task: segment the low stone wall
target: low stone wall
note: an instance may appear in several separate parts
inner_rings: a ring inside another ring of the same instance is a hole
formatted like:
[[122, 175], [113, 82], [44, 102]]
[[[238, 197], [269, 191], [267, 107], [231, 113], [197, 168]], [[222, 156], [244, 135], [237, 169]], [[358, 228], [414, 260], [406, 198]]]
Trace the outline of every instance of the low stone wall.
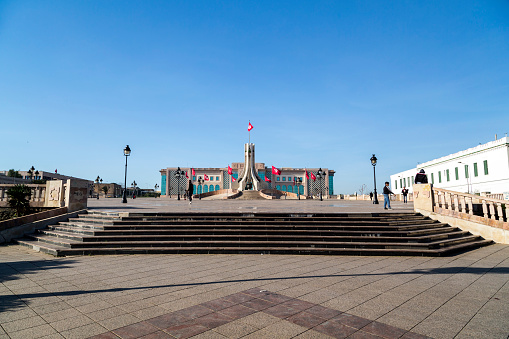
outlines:
[[[204, 198], [216, 195], [231, 193], [232, 193], [232, 196], [234, 196], [239, 193], [237, 190], [233, 189], [222, 189], [214, 191], [198, 194], [193, 195], [193, 197], [200, 198]], [[223, 199], [231, 199], [230, 197], [226, 197]]]
[[50, 225], [76, 217], [80, 214], [88, 213], [86, 209], [67, 213], [69, 208], [65, 207], [58, 208], [48, 211], [37, 213], [19, 218], [11, 219], [1, 222], [0, 223], [0, 243], [9, 242], [13, 239], [22, 237], [26, 234], [34, 233], [38, 229], [42, 229]]

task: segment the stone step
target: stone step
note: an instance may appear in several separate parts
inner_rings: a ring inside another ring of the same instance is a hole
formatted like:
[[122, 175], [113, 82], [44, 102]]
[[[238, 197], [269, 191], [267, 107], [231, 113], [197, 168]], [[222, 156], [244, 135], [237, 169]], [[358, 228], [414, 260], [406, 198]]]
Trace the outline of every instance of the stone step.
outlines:
[[[303, 247], [295, 248], [281, 247], [277, 248], [255, 247], [257, 246], [239, 248], [217, 247], [137, 247], [111, 248], [91, 248], [69, 249], [61, 247], [58, 249], [50, 249], [58, 256], [81, 255], [131, 254], [276, 254], [321, 255], [359, 255], [363, 256], [368, 255], [395, 256], [443, 256], [484, 246], [491, 244], [493, 242], [486, 240], [477, 241], [438, 249], [413, 249], [399, 248], [381, 249], [359, 248], [323, 248]], [[43, 246], [25, 241], [25, 246], [30, 246], [39, 247], [42, 251]]]

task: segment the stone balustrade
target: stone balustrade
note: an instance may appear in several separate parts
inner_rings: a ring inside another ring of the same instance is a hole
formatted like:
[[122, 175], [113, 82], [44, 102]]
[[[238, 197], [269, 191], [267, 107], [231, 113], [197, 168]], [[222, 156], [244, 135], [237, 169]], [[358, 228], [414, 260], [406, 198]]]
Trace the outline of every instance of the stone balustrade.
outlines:
[[509, 222], [508, 218], [509, 212], [509, 202], [505, 200], [495, 199], [487, 197], [452, 191], [434, 187], [429, 184], [416, 184], [413, 189], [414, 205], [414, 210], [433, 219], [467, 230], [476, 235], [480, 235], [486, 239], [501, 243], [509, 244]]
[[[26, 186], [30, 187], [31, 191], [30, 204], [33, 207], [40, 207], [44, 206], [46, 197], [46, 184], [27, 184]], [[13, 184], [0, 184], [0, 207], [8, 207], [8, 197], [7, 192], [10, 188], [16, 186]]]
[[456, 192], [438, 188], [433, 188], [434, 200], [434, 211], [450, 211], [472, 215], [481, 215], [486, 219], [496, 220], [502, 222], [508, 222], [509, 207], [508, 201], [496, 199], [464, 193]]

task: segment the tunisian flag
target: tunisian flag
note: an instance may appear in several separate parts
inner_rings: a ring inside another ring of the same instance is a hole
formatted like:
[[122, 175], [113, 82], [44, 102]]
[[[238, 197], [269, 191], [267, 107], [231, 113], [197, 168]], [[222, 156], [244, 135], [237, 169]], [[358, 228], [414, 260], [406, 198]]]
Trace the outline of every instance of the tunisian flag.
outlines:
[[280, 170], [274, 166], [272, 166], [272, 174], [279, 175], [281, 174], [281, 170]]
[[270, 179], [267, 177], [265, 177], [265, 181], [271, 183], [271, 179]]
[[188, 173], [189, 172], [185, 171], [185, 175], [188, 180], [189, 178]]
[[228, 164], [228, 174], [231, 175], [232, 175], [232, 169]]
[[209, 181], [209, 179], [208, 175], [204, 174], [204, 179], [205, 181]]
[[248, 131], [251, 131], [253, 129], [253, 125], [249, 122], [248, 127]]
[[316, 179], [316, 177], [311, 171], [310, 175], [312, 180], [315, 181]]
[[195, 176], [195, 170], [196, 169], [192, 168], [192, 175]]
[[234, 177], [232, 177], [232, 182], [235, 182], [237, 179]]
[[305, 175], [306, 179], [310, 180], [309, 179], [309, 175], [306, 169], [305, 171]]

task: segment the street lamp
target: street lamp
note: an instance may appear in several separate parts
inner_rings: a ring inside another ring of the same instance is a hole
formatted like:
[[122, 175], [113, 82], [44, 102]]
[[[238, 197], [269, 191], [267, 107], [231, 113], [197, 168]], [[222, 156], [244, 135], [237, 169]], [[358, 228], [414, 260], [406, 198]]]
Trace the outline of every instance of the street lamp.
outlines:
[[180, 180], [185, 174], [185, 172], [178, 167], [174, 175], [177, 180], [177, 186], [178, 184], [177, 191], [177, 200], [180, 200]]
[[98, 193], [97, 195], [97, 199], [99, 199], [99, 191], [100, 193], [99, 185], [100, 181], [102, 184], [102, 180], [98, 175], [95, 181], [97, 185], [97, 189]]
[[[319, 169], [317, 172], [316, 176], [320, 183], [321, 179], [322, 180], [324, 181], [327, 173], [320, 168]], [[322, 188], [322, 184], [318, 184], [320, 185], [320, 201], [323, 201], [323, 195]]]
[[294, 177], [295, 181], [296, 189], [297, 187], [297, 192], [298, 200], [300, 200], [300, 194], [299, 185], [303, 184], [302, 183], [302, 178], [300, 177]]
[[[200, 188], [201, 187], [202, 187], [203, 182], [204, 184], [204, 180], [200, 175], [197, 181]], [[199, 198], [200, 201], [201, 199], [201, 195], [202, 191], [200, 191]]]
[[33, 180], [33, 176], [35, 169], [33, 165], [28, 171], [27, 173], [29, 174], [30, 178], [30, 180]]
[[374, 153], [370, 160], [373, 167], [374, 173], [374, 197], [373, 204], [379, 204], [378, 197], [377, 199], [376, 181], [376, 176], [375, 167], [377, 162], [377, 158], [376, 157]]
[[[460, 161], [457, 163], [463, 164], [465, 166], [466, 170], [466, 175], [467, 189], [467, 193], [470, 194], [470, 188], [472, 185], [472, 192], [473, 190], [472, 180], [469, 172], [469, 168], [468, 164], [464, 163]], [[469, 178], [470, 180], [470, 185], [469, 182]]]
[[125, 149], [124, 147], [124, 154], [126, 158], [125, 171], [125, 176], [124, 187], [123, 198], [122, 203], [127, 203], [126, 191], [127, 189], [126, 183], [127, 173], [127, 157], [130, 156], [131, 150], [129, 147], [129, 145], [127, 145]]

